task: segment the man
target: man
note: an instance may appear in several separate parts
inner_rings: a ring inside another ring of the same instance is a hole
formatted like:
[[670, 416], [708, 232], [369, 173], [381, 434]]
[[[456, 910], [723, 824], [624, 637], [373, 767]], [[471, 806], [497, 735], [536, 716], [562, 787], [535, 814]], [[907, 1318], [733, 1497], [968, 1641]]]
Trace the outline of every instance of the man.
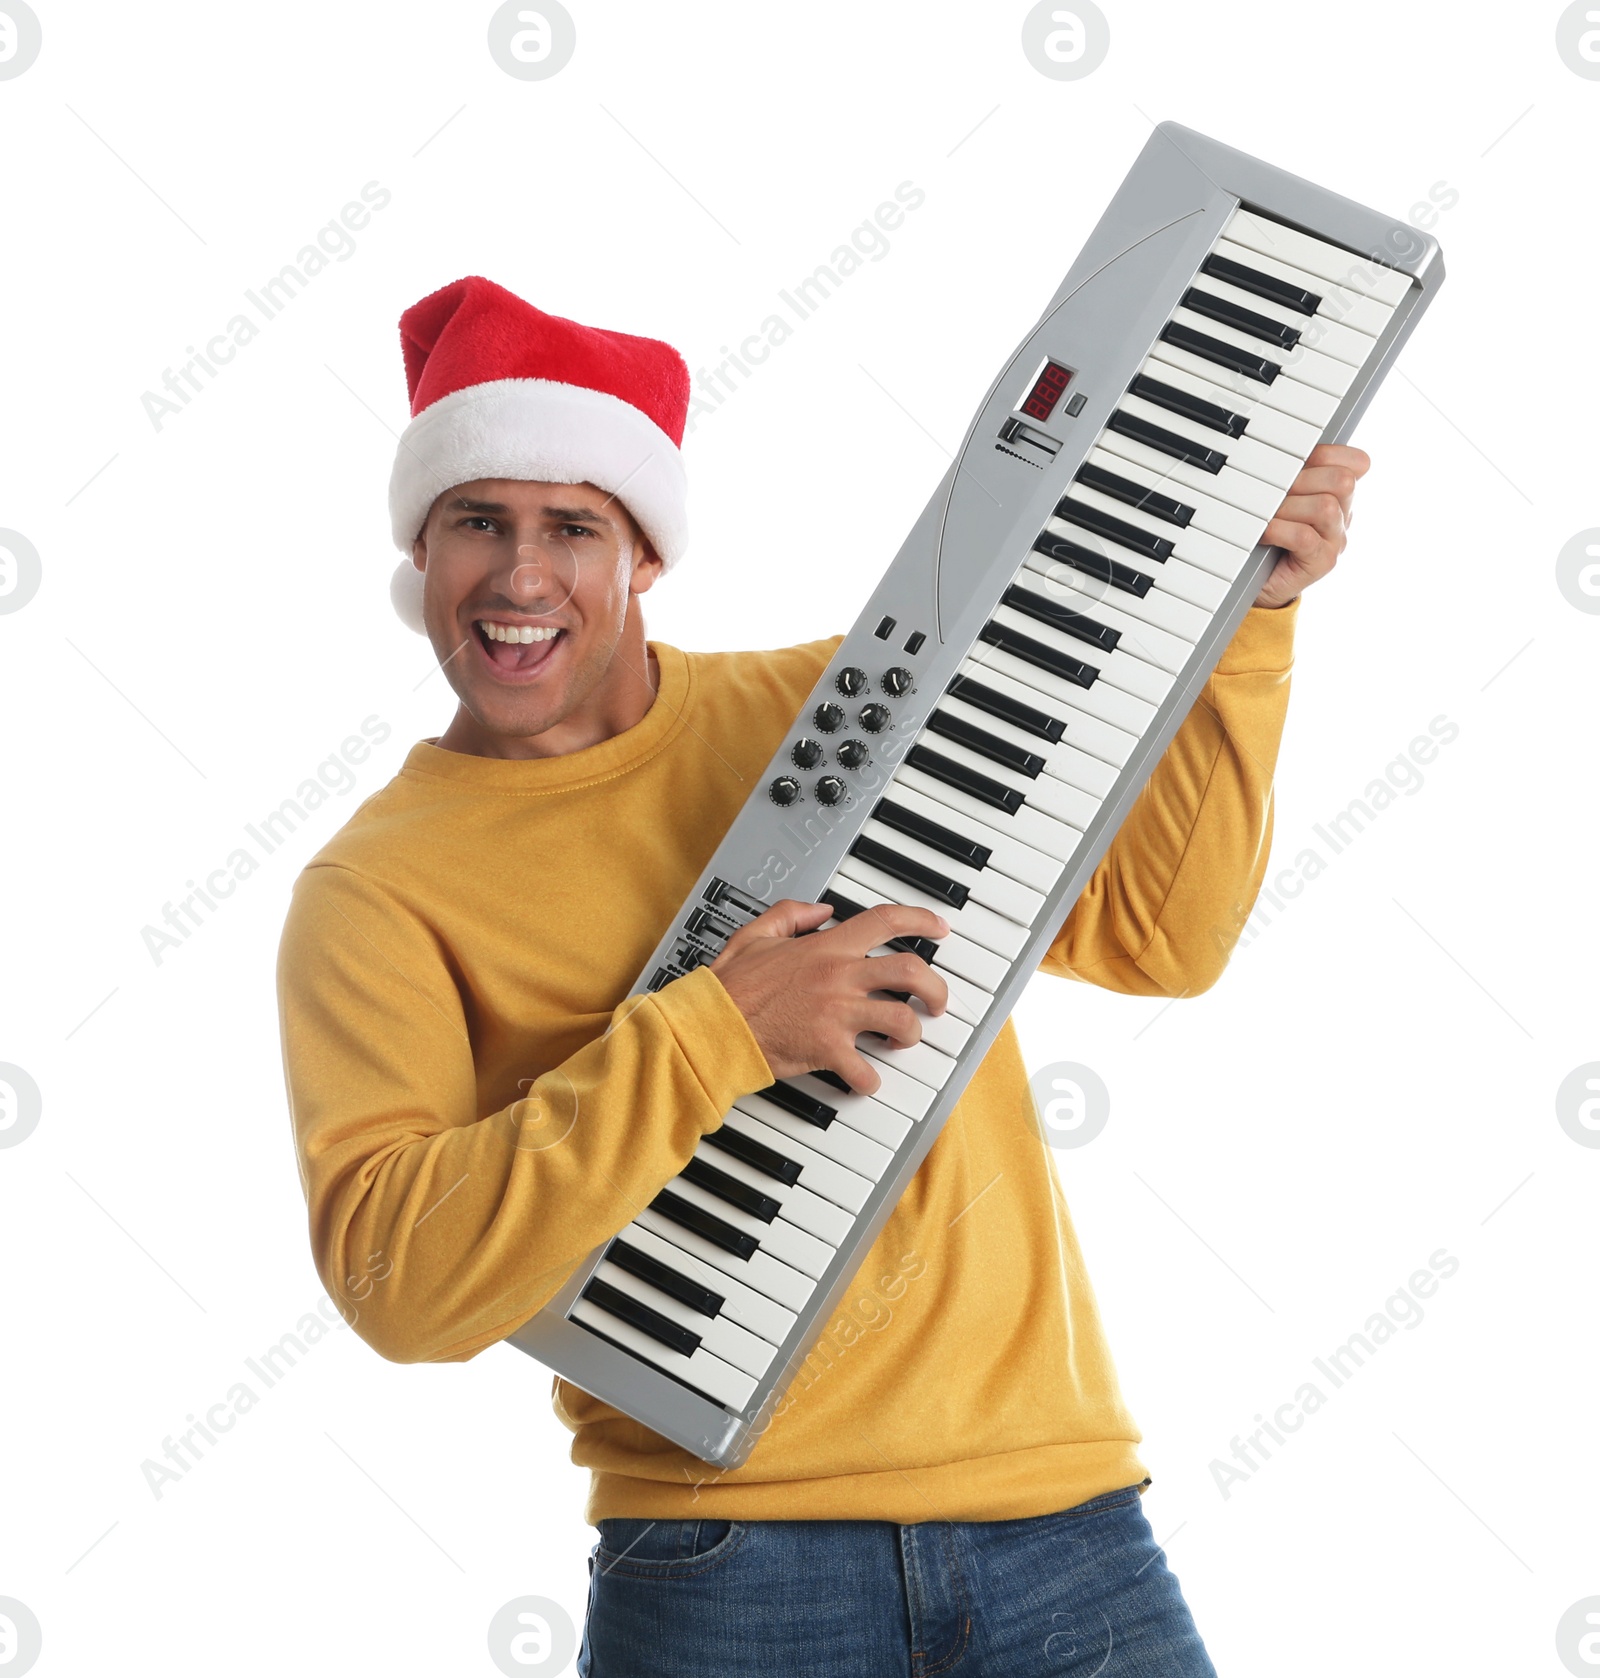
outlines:
[[[691, 654], [646, 638], [641, 598], [680, 557], [686, 538], [680, 445], [690, 380], [670, 346], [551, 317], [475, 277], [424, 298], [400, 323], [413, 410], [390, 485], [401, 615], [426, 632], [459, 701], [455, 715], [316, 857], [297, 882], [279, 961], [285, 1063], [316, 1266], [367, 1342], [393, 1361], [464, 1361], [501, 1340], [542, 1307], [588, 1252], [625, 1226], [682, 1168], [736, 1100], [786, 1075], [826, 1067], [866, 1093], [878, 1083], [857, 1034], [910, 1045], [947, 1001], [939, 971], [884, 940], [949, 931], [930, 910], [893, 906], [821, 932], [826, 908], [785, 900], [735, 936], [717, 961], [648, 996], [625, 995], [841, 639], [758, 653]], [[1206, 1674], [1213, 1670], [1139, 1505], [1148, 1481], [1010, 1022], [996, 1040], [746, 1464], [721, 1473], [558, 1378], [553, 1400], [593, 1478], [587, 1518], [599, 1526], [581, 1672], [740, 1675], [778, 1668], [829, 1678], [888, 1674]], [[1045, 971], [1141, 995], [1189, 995], [1208, 987], [1267, 863], [1270, 783], [1285, 707], [1296, 599], [1342, 550], [1360, 451], [1319, 448], [1266, 533], [1285, 553], [1042, 964]]]

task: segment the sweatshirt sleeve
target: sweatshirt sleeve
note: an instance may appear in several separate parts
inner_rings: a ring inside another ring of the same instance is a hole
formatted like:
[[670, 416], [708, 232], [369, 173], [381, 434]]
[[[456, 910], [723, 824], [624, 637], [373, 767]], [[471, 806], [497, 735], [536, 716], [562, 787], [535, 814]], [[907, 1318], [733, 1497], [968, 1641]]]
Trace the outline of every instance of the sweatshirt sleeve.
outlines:
[[491, 1112], [479, 1098], [468, 1019], [447, 950], [429, 928], [381, 887], [344, 866], [311, 866], [298, 880], [280, 948], [278, 979], [282, 1054], [314, 1260], [323, 1283], [361, 1337], [393, 1362], [463, 1361], [507, 1335], [545, 1305], [589, 1251], [625, 1226], [688, 1161], [702, 1135], [717, 1128], [735, 1099], [771, 1083], [773, 1076], [744, 1018], [714, 973], [698, 969], [656, 994], [624, 998], [601, 1033], [559, 1064], [528, 1079], [518, 1099]]
[[1287, 706], [1297, 601], [1280, 609], [1252, 608], [1245, 618], [1041, 962], [1041, 971], [1130, 994], [1192, 996], [1209, 988], [1221, 974], [1259, 890], [1267, 867], [1272, 829], [1271, 786]]

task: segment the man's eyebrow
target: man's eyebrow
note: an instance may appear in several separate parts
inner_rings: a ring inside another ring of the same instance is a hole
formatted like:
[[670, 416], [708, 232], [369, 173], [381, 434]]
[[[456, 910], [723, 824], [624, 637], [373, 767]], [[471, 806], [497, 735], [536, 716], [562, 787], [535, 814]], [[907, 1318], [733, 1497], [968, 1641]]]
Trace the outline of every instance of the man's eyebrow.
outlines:
[[[586, 507], [562, 507], [547, 505], [539, 509], [543, 515], [568, 521], [587, 520], [593, 522], [608, 522], [605, 514]], [[452, 509], [477, 514], [503, 515], [511, 511], [505, 504], [471, 499], [464, 497], [453, 497], [450, 503]]]

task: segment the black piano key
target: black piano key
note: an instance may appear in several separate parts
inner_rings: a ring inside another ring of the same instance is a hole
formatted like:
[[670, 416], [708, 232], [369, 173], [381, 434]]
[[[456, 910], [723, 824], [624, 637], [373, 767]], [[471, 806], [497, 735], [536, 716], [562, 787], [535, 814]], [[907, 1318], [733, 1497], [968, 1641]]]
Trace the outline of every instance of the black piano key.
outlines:
[[583, 1297], [661, 1343], [685, 1356], [691, 1356], [701, 1345], [701, 1337], [603, 1280], [590, 1280], [583, 1290]]
[[1066, 725], [1064, 720], [998, 691], [966, 675], [956, 675], [946, 687], [947, 693], [1024, 731], [1053, 744], [1060, 742], [1065, 733]]
[[[990, 860], [992, 849], [964, 837], [886, 797], [881, 799], [872, 812], [873, 817], [884, 825], [919, 841], [943, 855], [976, 869], [983, 869]], [[953, 682], [948, 691], [955, 691]]]
[[708, 1318], [717, 1317], [724, 1303], [724, 1296], [702, 1285], [619, 1237], [613, 1240], [605, 1255], [607, 1260]]
[[680, 1173], [684, 1179], [765, 1222], [770, 1222], [778, 1216], [782, 1206], [778, 1201], [740, 1179], [698, 1158], [691, 1158]]
[[1129, 388], [1131, 394], [1233, 438], [1244, 436], [1249, 419], [1223, 407], [1143, 374], [1136, 376]]
[[1100, 623], [1091, 617], [1018, 584], [1011, 584], [1002, 596], [1002, 603], [1056, 629], [1060, 632], [1095, 646], [1108, 653], [1115, 651], [1120, 639], [1120, 631]]
[[1196, 509], [1095, 465], [1086, 464], [1079, 469], [1074, 481], [1179, 527], [1188, 527]]
[[1078, 686], [1089, 688], [1100, 673], [1097, 669], [1033, 638], [991, 620], [979, 632], [980, 639]]
[[960, 790], [992, 807], [1012, 815], [1024, 802], [1021, 792], [939, 754], [919, 743], [911, 748], [905, 759], [906, 763], [944, 784]]
[[1065, 498], [1055, 508], [1055, 516], [1121, 545], [1154, 562], [1163, 564], [1173, 551], [1174, 542], [1120, 519], [1097, 508]]
[[791, 1115], [820, 1128], [827, 1128], [837, 1116], [836, 1109], [781, 1080], [756, 1092]]
[[911, 858], [904, 856], [878, 841], [866, 836], [860, 836], [850, 845], [850, 853], [889, 876], [940, 900], [948, 906], [957, 909], [965, 905], [969, 894], [966, 886]]
[[1261, 382], [1271, 384], [1282, 370], [1281, 365], [1196, 330], [1183, 323], [1169, 322], [1162, 330], [1160, 336], [1162, 340], [1199, 357]]
[[1226, 456], [1220, 452], [1138, 417], [1118, 410], [1109, 419], [1107, 428], [1182, 461], [1214, 474], [1226, 464]]
[[[912, 953], [930, 964], [939, 946], [935, 940], [911, 935], [903, 935], [883, 940], [884, 947], [905, 953]], [[867, 908], [830, 888], [819, 896], [818, 902], [827, 902], [834, 910], [836, 918], [842, 922], [866, 912]]]
[[1057, 536], [1047, 530], [1034, 540], [1033, 550], [1117, 588], [1142, 598], [1149, 592], [1154, 580], [1151, 576], [1114, 559]]
[[669, 1189], [663, 1188], [650, 1203], [651, 1209], [741, 1259], [749, 1259], [759, 1250], [756, 1239]]
[[1308, 316], [1315, 315], [1323, 298], [1294, 285], [1222, 256], [1213, 254], [1202, 263], [1203, 272], [1253, 294]]
[[1190, 288], [1181, 299], [1182, 306], [1217, 322], [1286, 350], [1294, 348], [1301, 336], [1298, 329], [1212, 293]]
[[791, 1186], [797, 1183], [804, 1167], [739, 1129], [730, 1127], [726, 1122], [717, 1129], [706, 1133], [704, 1140], [767, 1176]]
[[840, 1093], [847, 1094], [854, 1093], [847, 1081], [830, 1069], [812, 1069], [809, 1075], [814, 1078], [837, 1089]]
[[1042, 757], [958, 716], [936, 709], [929, 717], [926, 725], [929, 731], [960, 744], [990, 760], [1034, 779], [1043, 771], [1045, 761]]

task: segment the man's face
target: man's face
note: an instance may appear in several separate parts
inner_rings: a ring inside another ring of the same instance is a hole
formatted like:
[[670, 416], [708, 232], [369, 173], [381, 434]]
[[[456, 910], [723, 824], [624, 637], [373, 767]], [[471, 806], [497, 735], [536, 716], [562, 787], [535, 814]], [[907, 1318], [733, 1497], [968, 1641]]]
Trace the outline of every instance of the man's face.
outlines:
[[625, 507], [589, 483], [561, 484], [495, 479], [457, 485], [436, 499], [414, 548], [414, 560], [424, 572], [424, 620], [432, 646], [462, 705], [482, 731], [491, 736], [526, 737], [542, 733], [564, 720], [619, 674], [611, 666], [633, 598], [650, 587], [662, 567]]

